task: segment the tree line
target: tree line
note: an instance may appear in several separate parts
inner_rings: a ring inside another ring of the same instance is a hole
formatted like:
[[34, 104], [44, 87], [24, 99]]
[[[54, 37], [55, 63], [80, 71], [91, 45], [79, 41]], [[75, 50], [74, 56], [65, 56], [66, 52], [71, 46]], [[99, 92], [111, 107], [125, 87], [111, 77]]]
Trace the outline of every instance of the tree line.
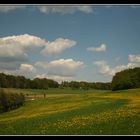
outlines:
[[41, 89], [56, 88], [59, 86], [58, 82], [57, 82], [53, 80], [44, 78], [42, 79], [36, 78], [32, 80], [30, 79], [28, 79], [23, 76], [5, 75], [7, 74], [1, 73], [0, 74], [0, 87], [3, 88], [15, 88], [30, 89], [28, 88], [33, 89]]
[[61, 86], [64, 87], [71, 87], [73, 89], [92, 89], [109, 90], [113, 90], [111, 91], [119, 90], [135, 88], [140, 88], [140, 67], [135, 67], [137, 68], [134, 68], [123, 70], [119, 72], [116, 73], [113, 77], [111, 82], [105, 82], [107, 83], [99, 82], [91, 82], [93, 83], [85, 82], [78, 82], [74, 81], [68, 82], [62, 82]]
[[93, 82], [79, 81], [81, 82], [76, 81], [72, 81], [68, 82], [69, 81], [64, 81], [59, 84], [59, 83], [51, 79], [41, 78], [43, 79], [37, 78], [33, 79], [33, 80], [25, 78], [24, 76], [19, 76], [7, 75], [3, 73], [0, 73], [0, 87], [3, 88], [19, 88], [28, 89], [26, 88], [35, 89], [39, 89], [58, 88], [63, 88], [80, 89], [87, 90], [92, 89], [111, 90], [117, 90], [135, 88], [140, 88], [140, 69], [138, 66], [137, 68], [129, 69], [124, 70], [115, 74], [113, 77], [111, 82], [105, 82], [107, 83], [101, 82]]
[[111, 89], [111, 83], [107, 82], [108, 83], [98, 82], [91, 82], [79, 81], [81, 82], [73, 81], [69, 82], [65, 81], [60, 84], [60, 88], [66, 88], [77, 89], [81, 89], [85, 90], [94, 89], [109, 90]]
[[40, 89], [57, 88], [63, 88], [80, 89], [86, 90], [91, 89], [102, 89], [107, 90], [111, 89], [111, 83], [95, 82], [89, 82], [81, 81], [79, 82], [75, 81], [67, 82], [69, 81], [64, 81], [59, 84], [59, 83], [51, 79], [41, 78], [36, 78], [32, 80], [30, 79], [28, 79], [23, 76], [19, 76], [9, 75], [2, 73], [0, 73], [0, 87], [3, 88], [13, 88], [30, 89]]

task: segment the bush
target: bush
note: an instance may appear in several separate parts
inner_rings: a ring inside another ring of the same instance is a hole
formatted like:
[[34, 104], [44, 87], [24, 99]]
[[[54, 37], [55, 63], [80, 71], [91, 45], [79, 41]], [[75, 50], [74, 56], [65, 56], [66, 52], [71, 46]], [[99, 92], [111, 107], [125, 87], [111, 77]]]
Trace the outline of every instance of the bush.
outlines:
[[0, 90], [0, 112], [4, 112], [9, 111], [11, 110], [19, 107], [22, 106], [25, 101], [25, 98], [23, 94], [21, 92], [20, 94], [16, 93], [7, 93], [3, 90]]

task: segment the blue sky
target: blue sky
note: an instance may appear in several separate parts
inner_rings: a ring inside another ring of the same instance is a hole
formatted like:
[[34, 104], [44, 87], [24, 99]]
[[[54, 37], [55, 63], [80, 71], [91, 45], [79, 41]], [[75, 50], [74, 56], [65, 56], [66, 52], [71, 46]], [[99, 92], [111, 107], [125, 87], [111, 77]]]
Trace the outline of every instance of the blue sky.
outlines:
[[64, 81], [79, 80], [77, 81], [106, 82], [111, 81], [112, 77], [115, 73], [128, 68], [139, 67], [140, 65], [140, 46], [139, 48], [140, 40], [140, 6], [124, 5], [113, 6], [103, 5], [70, 5], [72, 6], [64, 5], [59, 6], [57, 5], [53, 6], [47, 5], [7, 5], [9, 6], [0, 5], [0, 72], [23, 75], [29, 78], [33, 78], [37, 77], [44, 78], [50, 78], [59, 82]]

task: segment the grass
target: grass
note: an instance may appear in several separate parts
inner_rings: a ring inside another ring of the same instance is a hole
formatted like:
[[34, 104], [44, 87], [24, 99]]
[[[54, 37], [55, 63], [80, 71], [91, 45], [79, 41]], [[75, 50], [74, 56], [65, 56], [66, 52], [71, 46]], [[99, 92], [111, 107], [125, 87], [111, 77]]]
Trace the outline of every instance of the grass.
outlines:
[[[140, 133], [140, 104], [139, 106], [140, 100], [140, 89], [134, 89], [118, 91], [109, 91], [91, 90], [93, 91], [67, 90], [62, 89], [58, 90], [50, 89], [46, 91], [49, 94], [68, 94], [77, 94], [77, 96], [62, 96], [58, 98], [56, 97], [35, 100], [33, 101], [26, 101], [25, 105], [18, 109], [8, 112], [0, 114], [0, 134], [3, 135], [139, 135]], [[9, 89], [9, 91], [14, 91], [27, 93], [33, 93], [42, 94], [46, 90], [29, 90]]]

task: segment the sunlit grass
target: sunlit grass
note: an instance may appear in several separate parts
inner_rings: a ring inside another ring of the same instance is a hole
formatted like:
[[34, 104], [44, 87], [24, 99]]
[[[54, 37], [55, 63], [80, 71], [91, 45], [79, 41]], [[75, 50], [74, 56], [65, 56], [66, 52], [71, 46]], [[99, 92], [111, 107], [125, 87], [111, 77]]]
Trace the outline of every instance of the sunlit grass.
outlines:
[[107, 91], [86, 92], [83, 94], [79, 94], [76, 96], [70, 96], [57, 98], [53, 97], [53, 98], [42, 99], [31, 101], [27, 101], [24, 106], [18, 109], [8, 112], [0, 114], [0, 134], [15, 134], [15, 135], [19, 134], [26, 135], [31, 134], [36, 135], [34, 134], [57, 135], [105, 135], [134, 135], [140, 134], [140, 126], [139, 128], [140, 120], [140, 89], [130, 89], [132, 90], [116, 91], [117, 92]]

